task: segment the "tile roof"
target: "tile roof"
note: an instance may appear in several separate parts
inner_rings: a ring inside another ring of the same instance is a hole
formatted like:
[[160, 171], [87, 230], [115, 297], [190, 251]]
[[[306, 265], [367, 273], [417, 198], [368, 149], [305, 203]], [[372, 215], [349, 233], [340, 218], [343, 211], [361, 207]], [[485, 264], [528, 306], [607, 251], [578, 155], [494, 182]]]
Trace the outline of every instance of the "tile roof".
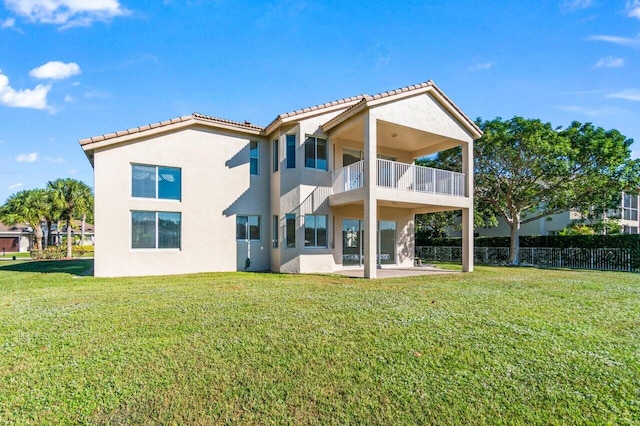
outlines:
[[304, 108], [281, 114], [280, 114], [270, 123], [265, 127], [267, 128], [280, 119], [288, 118], [291, 117], [309, 112], [315, 111], [347, 103], [360, 100], [367, 96], [366, 94], [358, 95], [329, 102], [309, 107]]
[[227, 125], [259, 132], [263, 132], [280, 120], [315, 111], [350, 103], [352, 103], [334, 119], [347, 113], [362, 104], [371, 101], [428, 87], [432, 87], [438, 94], [444, 98], [457, 113], [467, 121], [467, 124], [481, 133], [477, 125], [471, 120], [434, 84], [432, 80], [426, 82], [372, 95], [362, 94], [341, 99], [296, 110], [278, 115], [270, 124], [264, 127], [253, 124], [247, 121], [243, 122], [239, 122], [197, 113], [147, 125], [137, 127], [126, 130], [106, 134], [79, 140], [80, 146], [116, 138], [122, 136], [131, 135], [154, 129], [163, 127], [178, 123], [194, 120], [198, 120]]
[[18, 232], [22, 233], [27, 232], [32, 232], [27, 230], [30, 226], [30, 225], [23, 223], [14, 224], [13, 226], [9, 226], [4, 224], [0, 221], [0, 232]]
[[193, 113], [193, 114], [179, 117], [138, 127], [116, 132], [92, 137], [80, 140], [79, 142], [81, 146], [91, 143], [98, 142], [119, 137], [143, 132], [149, 130], [163, 127], [178, 123], [184, 122], [196, 119], [242, 127], [253, 130], [262, 131], [264, 128], [245, 121], [244, 123], [234, 121], [210, 116], [198, 113]]

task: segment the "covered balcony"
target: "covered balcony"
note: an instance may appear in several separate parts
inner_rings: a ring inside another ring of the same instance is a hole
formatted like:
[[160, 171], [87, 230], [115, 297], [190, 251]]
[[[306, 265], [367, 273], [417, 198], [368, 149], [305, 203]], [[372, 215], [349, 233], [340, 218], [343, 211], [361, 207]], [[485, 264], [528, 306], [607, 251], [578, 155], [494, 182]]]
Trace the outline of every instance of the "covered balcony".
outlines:
[[[383, 159], [376, 159], [376, 198], [380, 205], [388, 205], [419, 210], [423, 212], [442, 210], [444, 206], [448, 207], [455, 206], [461, 208], [468, 207], [466, 180], [465, 174], [461, 173], [420, 166], [413, 164]], [[364, 159], [332, 172], [332, 189], [329, 201], [330, 205], [335, 206], [355, 203], [359, 204], [363, 202], [365, 196], [366, 182], [364, 166]]]
[[[460, 197], [466, 197], [464, 174], [460, 173], [382, 159], [377, 159], [377, 187], [445, 195]], [[364, 186], [364, 159], [334, 172], [332, 178], [333, 183], [332, 192], [334, 194], [355, 190]]]

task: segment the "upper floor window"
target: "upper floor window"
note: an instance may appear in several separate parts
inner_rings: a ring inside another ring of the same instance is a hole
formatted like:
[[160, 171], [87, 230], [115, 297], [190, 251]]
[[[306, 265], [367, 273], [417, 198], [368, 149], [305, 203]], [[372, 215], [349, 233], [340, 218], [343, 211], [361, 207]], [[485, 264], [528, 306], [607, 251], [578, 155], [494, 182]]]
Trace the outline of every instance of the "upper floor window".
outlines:
[[624, 220], [637, 221], [638, 219], [638, 196], [628, 194], [624, 194], [623, 199], [623, 210], [622, 215]]
[[131, 211], [131, 220], [132, 240], [131, 247], [134, 249], [142, 249], [147, 248], [152, 249], [175, 248], [179, 249], [181, 246], [181, 213], [177, 212], [134, 211]]
[[236, 240], [259, 241], [260, 239], [260, 216], [252, 215], [238, 215], [236, 219]]
[[287, 168], [295, 168], [296, 166], [295, 151], [296, 153], [296, 138], [294, 134], [286, 134], [286, 162]]
[[181, 168], [147, 165], [142, 165], [132, 164], [132, 197], [181, 200]]
[[250, 175], [259, 175], [259, 143], [256, 141], [250, 141]]
[[327, 170], [327, 140], [310, 136], [305, 140], [305, 167]]
[[279, 142], [278, 138], [273, 140], [272, 148], [273, 168], [273, 172], [277, 172], [279, 168]]

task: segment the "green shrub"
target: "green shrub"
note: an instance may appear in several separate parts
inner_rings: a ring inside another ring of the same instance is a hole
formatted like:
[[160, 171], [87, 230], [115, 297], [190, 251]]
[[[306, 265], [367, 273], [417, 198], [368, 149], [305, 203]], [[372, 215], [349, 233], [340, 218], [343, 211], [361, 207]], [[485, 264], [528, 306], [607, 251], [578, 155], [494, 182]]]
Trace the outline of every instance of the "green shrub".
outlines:
[[53, 246], [45, 248], [44, 250], [31, 250], [31, 258], [38, 260], [55, 260], [62, 259], [66, 257], [66, 250], [61, 250], [60, 248]]
[[[39, 260], [53, 260], [62, 259], [66, 258], [67, 251], [66, 250], [66, 245], [64, 245], [59, 247], [53, 246], [48, 247], [43, 250], [32, 250], [30, 254], [32, 259]], [[94, 250], [94, 246], [72, 246], [72, 257], [76, 258], [79, 257], [93, 256]]]

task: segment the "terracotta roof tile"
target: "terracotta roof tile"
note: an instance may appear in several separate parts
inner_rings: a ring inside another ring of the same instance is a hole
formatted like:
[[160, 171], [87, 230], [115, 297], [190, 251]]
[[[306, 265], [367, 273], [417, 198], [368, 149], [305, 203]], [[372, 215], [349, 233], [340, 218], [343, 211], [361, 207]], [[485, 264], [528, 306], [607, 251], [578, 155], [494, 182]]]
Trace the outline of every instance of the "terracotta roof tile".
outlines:
[[269, 127], [278, 120], [295, 116], [301, 114], [326, 108], [351, 102], [357, 100], [361, 99], [367, 95], [361, 94], [363, 95], [359, 95], [341, 99], [332, 101], [325, 103], [292, 111], [285, 113], [280, 114], [270, 123], [265, 127], [267, 128]]
[[430, 86], [434, 88], [441, 96], [447, 100], [450, 104], [460, 115], [466, 119], [471, 126], [480, 131], [476, 124], [465, 115], [430, 79], [428, 82], [408, 86], [377, 94], [372, 96], [365, 94], [344, 98], [280, 114], [266, 127], [255, 125], [249, 122], [239, 122], [198, 113], [149, 124], [126, 130], [92, 137], [80, 140], [80, 145], [103, 141], [109, 139], [138, 133], [194, 119], [204, 120], [216, 123], [225, 124], [262, 132], [279, 120], [310, 112], [324, 109], [358, 101], [341, 112], [337, 117], [346, 114], [353, 109], [368, 101], [380, 99], [402, 93], [404, 93]]
[[264, 127], [257, 126], [247, 122], [243, 123], [209, 116], [197, 113], [191, 115], [174, 118], [160, 122], [152, 123], [129, 129], [83, 139], [79, 141], [81, 145], [85, 145], [89, 143], [98, 142], [123, 136], [139, 133], [145, 131], [183, 122], [196, 118], [201, 120], [205, 120], [220, 123], [228, 124], [255, 130], [262, 131]]
[[221, 118], [215, 117], [210, 116], [198, 113], [193, 113], [192, 116], [201, 119], [220, 123], [229, 124], [237, 126], [244, 127], [249, 129], [261, 131], [264, 130], [264, 127], [253, 124], [247, 121], [243, 122], [239, 122]]

